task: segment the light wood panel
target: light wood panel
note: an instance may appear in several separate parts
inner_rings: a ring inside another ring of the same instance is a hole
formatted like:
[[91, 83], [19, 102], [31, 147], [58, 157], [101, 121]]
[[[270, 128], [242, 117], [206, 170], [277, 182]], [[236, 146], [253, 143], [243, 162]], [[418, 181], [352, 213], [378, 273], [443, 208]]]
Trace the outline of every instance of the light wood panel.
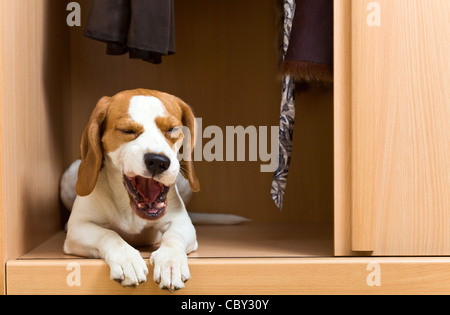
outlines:
[[[203, 128], [212, 125], [220, 126], [224, 132], [226, 126], [278, 126], [281, 88], [278, 78], [277, 41], [277, 0], [220, 0], [216, 1], [202, 0], [183, 1], [177, 0], [175, 4], [176, 55], [164, 57], [162, 65], [153, 65], [137, 60], [131, 60], [126, 56], [106, 56], [104, 44], [83, 37], [81, 28], [73, 28], [71, 32], [71, 84], [72, 113], [70, 122], [72, 126], [71, 156], [76, 159], [79, 155], [79, 143], [82, 131], [97, 100], [104, 95], [111, 95], [121, 90], [140, 87], [163, 90], [181, 97], [193, 107], [195, 114], [203, 119]], [[260, 173], [260, 162], [197, 162], [196, 167], [202, 188], [202, 192], [195, 194], [189, 207], [191, 211], [206, 212], [237, 213], [262, 222], [333, 222], [333, 210], [332, 93], [311, 92], [297, 97], [298, 110], [291, 170], [287, 190], [284, 210], [280, 213], [270, 198], [271, 184], [273, 173]], [[91, 4], [91, 0], [78, 1], [82, 7], [84, 26]], [[204, 138], [203, 145], [211, 139]]]
[[[3, 162], [3, 158], [4, 152], [3, 145], [3, 141], [0, 141], [0, 295], [4, 295], [6, 291], [5, 273], [6, 269], [2, 267], [5, 266], [5, 227], [4, 210], [5, 212], [3, 192], [4, 188], [4, 184], [3, 177], [4, 179]], [[2, 108], [2, 97], [3, 93], [1, 79], [0, 81], [0, 109]], [[2, 55], [2, 49], [3, 45], [0, 40], [0, 74], [3, 67], [1, 67], [2, 61], [1, 57]], [[3, 139], [3, 124], [0, 124], [0, 140]], [[3, 120], [2, 110], [0, 110], [0, 121], [1, 123]]]
[[63, 131], [62, 117], [65, 104], [65, 94], [68, 88], [68, 38], [68, 30], [65, 23], [66, 12], [64, 3], [52, 1], [5, 0], [0, 2], [1, 60], [1, 71], [2, 149], [3, 167], [1, 172], [3, 183], [3, 197], [2, 201], [5, 231], [5, 259], [16, 258], [43, 241], [59, 229], [59, 177], [62, 171], [63, 145], [62, 139]]
[[[271, 294], [275, 295], [296, 294], [413, 294], [450, 294], [450, 258], [310, 258], [306, 259], [298, 258], [273, 259], [267, 258], [235, 259], [190, 258], [189, 261], [192, 278], [186, 283], [186, 288], [175, 292], [171, 295], [195, 294], [204, 295], [225, 294], [229, 295], [244, 294]], [[117, 283], [109, 279], [109, 268], [103, 260], [78, 260], [18, 260], [8, 262], [8, 294], [119, 294], [136, 295], [140, 294], [163, 295], [171, 294], [166, 290], [160, 290], [152, 280], [147, 281], [136, 288], [123, 288]], [[74, 271], [74, 267], [79, 267], [80, 286], [67, 286], [67, 277]], [[78, 264], [70, 266], [68, 262]], [[152, 272], [147, 277], [151, 279]]]
[[345, 0], [335, 0], [334, 3], [334, 111], [334, 221], [335, 255], [352, 255], [351, 246], [351, 210], [352, 206], [351, 165], [351, 151], [352, 147], [351, 136], [351, 89], [352, 85], [351, 74], [351, 1]]
[[371, 1], [353, 0], [351, 6], [351, 58], [351, 90], [351, 136], [352, 250], [371, 251], [373, 255], [450, 255], [450, 134], [449, 130], [450, 112], [450, 58], [450, 26], [448, 22], [450, 3], [445, 0], [439, 1], [416, 0], [376, 1], [380, 4], [381, 26], [368, 27], [367, 18], [371, 11], [366, 8]]

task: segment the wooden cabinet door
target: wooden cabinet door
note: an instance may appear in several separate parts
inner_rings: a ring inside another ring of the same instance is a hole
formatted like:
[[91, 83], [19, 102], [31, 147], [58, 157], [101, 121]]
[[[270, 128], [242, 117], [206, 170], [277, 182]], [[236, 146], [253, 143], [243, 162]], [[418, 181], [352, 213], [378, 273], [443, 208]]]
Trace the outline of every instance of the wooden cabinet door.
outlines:
[[359, 251], [374, 255], [450, 255], [450, 0], [335, 0], [335, 83], [335, 124], [336, 182], [335, 186], [336, 224], [336, 255], [346, 255]]

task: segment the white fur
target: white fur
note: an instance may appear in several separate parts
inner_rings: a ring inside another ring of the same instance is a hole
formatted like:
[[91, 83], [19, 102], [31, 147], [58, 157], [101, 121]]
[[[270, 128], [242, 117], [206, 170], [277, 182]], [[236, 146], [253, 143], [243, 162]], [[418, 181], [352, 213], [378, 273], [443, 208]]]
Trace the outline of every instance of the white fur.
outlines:
[[[104, 157], [104, 164], [99, 174], [95, 188], [90, 195], [84, 197], [76, 196], [68, 224], [68, 230], [64, 248], [65, 253], [104, 259], [110, 267], [110, 278], [121, 282], [123, 286], [138, 285], [146, 280], [148, 270], [145, 262], [137, 250], [132, 247], [152, 244], [160, 242], [160, 247], [152, 256], [151, 261], [154, 266], [154, 280], [163, 288], [167, 288], [172, 291], [184, 287], [184, 282], [191, 278], [187, 262], [187, 254], [197, 249], [196, 233], [175, 184], [180, 169], [176, 154], [169, 145], [155, 123], [155, 117], [169, 115], [161, 102], [156, 97], [136, 96], [131, 99], [129, 109], [130, 117], [144, 126], [144, 132], [135, 140], [124, 144]], [[129, 196], [122, 182], [123, 174], [130, 176], [148, 176], [143, 157], [148, 152], [164, 154], [170, 158], [171, 162], [170, 168], [155, 179], [171, 187], [167, 197], [167, 207], [165, 215], [154, 221], [144, 220], [137, 216], [130, 206]]]
[[62, 176], [60, 183], [60, 194], [61, 200], [64, 206], [68, 209], [72, 209], [73, 204], [77, 195], [76, 194], [75, 188], [78, 176], [78, 171], [81, 161], [82, 160], [75, 160], [69, 167]]

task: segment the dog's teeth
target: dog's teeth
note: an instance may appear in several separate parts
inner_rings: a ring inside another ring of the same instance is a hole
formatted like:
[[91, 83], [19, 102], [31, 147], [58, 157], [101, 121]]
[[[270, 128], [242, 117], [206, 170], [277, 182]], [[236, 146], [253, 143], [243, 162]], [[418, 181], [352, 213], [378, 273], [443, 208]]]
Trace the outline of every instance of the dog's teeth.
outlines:
[[162, 203], [156, 203], [156, 208], [160, 209], [164, 207], [165, 203], [164, 205], [164, 202], [160, 202]]
[[145, 208], [146, 204], [145, 206], [145, 203], [139, 203], [138, 206], [140, 209]]

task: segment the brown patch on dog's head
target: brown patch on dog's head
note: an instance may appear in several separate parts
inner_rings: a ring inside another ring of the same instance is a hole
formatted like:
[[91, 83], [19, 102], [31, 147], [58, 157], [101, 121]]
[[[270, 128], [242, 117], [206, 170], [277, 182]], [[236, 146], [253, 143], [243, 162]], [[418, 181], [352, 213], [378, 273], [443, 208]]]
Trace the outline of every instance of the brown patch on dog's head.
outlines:
[[[167, 129], [174, 126], [184, 126], [188, 128], [190, 133], [190, 143], [183, 144], [186, 146], [183, 150], [190, 150], [190, 158], [188, 161], [182, 160], [180, 162], [181, 171], [184, 177], [189, 181], [192, 191], [196, 192], [200, 191], [200, 185], [195, 172], [193, 161], [193, 152], [195, 143], [196, 131], [194, 114], [189, 106], [179, 98], [169, 94], [156, 91], [151, 91], [156, 94], [151, 95], [159, 98], [169, 113], [169, 117], [159, 117], [156, 119], [156, 123], [160, 129]], [[179, 140], [179, 138], [166, 137], [169, 143], [173, 143]]]

